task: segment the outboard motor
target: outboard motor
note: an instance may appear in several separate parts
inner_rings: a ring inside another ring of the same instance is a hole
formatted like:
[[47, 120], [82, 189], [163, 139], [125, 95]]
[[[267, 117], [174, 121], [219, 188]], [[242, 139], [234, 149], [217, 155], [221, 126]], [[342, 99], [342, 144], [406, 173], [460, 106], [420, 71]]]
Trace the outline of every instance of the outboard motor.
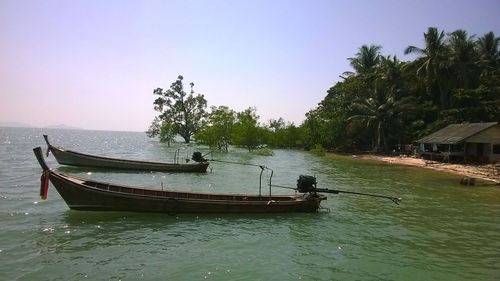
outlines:
[[297, 181], [297, 188], [298, 192], [303, 193], [312, 192], [316, 192], [316, 183], [317, 185], [316, 179], [314, 176], [302, 175], [300, 175], [298, 180]]
[[192, 156], [192, 160], [194, 160], [196, 162], [206, 162], [206, 159], [202, 156], [201, 152], [194, 152]]

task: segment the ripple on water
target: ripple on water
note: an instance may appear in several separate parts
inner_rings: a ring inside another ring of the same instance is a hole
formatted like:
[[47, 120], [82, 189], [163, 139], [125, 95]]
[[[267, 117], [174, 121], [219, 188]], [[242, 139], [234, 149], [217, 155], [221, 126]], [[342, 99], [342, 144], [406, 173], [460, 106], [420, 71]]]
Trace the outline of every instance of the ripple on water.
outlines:
[[[242, 149], [232, 148], [230, 154], [216, 153], [213, 158], [263, 165], [273, 168], [273, 184], [295, 186], [299, 174], [317, 175], [319, 187], [404, 197], [399, 206], [388, 200], [343, 194], [330, 194], [322, 205], [331, 211], [314, 214], [249, 215], [180, 215], [86, 212], [70, 211], [53, 187], [49, 189], [49, 199], [40, 201], [38, 194], [40, 170], [32, 154], [32, 147], [44, 145], [42, 134], [47, 132], [54, 144], [84, 152], [117, 157], [126, 157], [156, 161], [170, 161], [181, 144], [168, 147], [137, 133], [27, 129], [0, 129], [0, 238], [0, 280], [97, 280], [101, 279], [144, 280], [405, 280], [495, 280], [500, 274], [500, 245], [499, 234], [500, 188], [468, 188], [460, 186], [456, 176], [412, 168], [359, 161], [350, 157], [330, 157], [318, 158], [302, 151], [276, 149], [274, 157], [252, 156]], [[213, 163], [213, 172], [204, 174], [128, 173], [95, 169], [83, 169], [59, 166], [51, 155], [47, 160], [51, 166], [68, 173], [100, 180], [146, 186], [217, 192], [254, 193], [258, 191], [260, 168]], [[208, 151], [206, 147], [186, 146], [182, 151], [183, 158], [194, 150]], [[289, 190], [274, 190], [285, 195]]]

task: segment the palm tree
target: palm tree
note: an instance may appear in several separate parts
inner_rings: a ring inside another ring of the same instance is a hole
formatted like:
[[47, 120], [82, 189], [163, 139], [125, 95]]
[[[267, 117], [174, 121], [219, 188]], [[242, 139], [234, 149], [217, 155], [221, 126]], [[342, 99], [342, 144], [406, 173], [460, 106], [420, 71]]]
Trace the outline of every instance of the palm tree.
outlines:
[[[353, 58], [348, 58], [350, 64], [356, 72], [358, 74], [367, 74], [373, 71], [377, 66], [380, 62], [380, 51], [382, 47], [378, 45], [372, 45], [368, 46], [364, 45], [359, 48], [359, 51], [355, 55], [357, 56]], [[345, 72], [345, 74], [349, 74], [349, 72]]]
[[404, 64], [395, 56], [391, 57], [390, 55], [386, 57], [381, 56], [381, 61], [380, 66], [378, 70], [377, 77], [377, 84], [383, 83], [386, 91], [395, 98], [400, 98], [402, 94], [407, 94], [405, 89], [405, 93], [402, 93], [404, 87], [405, 79], [403, 76], [402, 69]]
[[369, 97], [358, 96], [358, 98], [352, 105], [355, 110], [356, 114], [348, 118], [348, 121], [359, 124], [364, 125], [368, 128], [374, 130], [375, 148], [383, 147], [386, 152], [389, 150], [389, 134], [392, 128], [403, 123], [405, 118], [411, 115], [411, 112], [415, 111], [415, 101], [414, 97], [408, 96], [407, 86], [403, 84], [402, 69], [403, 63], [396, 58], [391, 56], [385, 57], [381, 56], [379, 66], [375, 71], [376, 78]]
[[435, 96], [434, 93], [437, 92], [438, 102], [442, 109], [446, 109], [448, 106], [448, 91], [446, 85], [446, 65], [448, 50], [445, 40], [445, 35], [444, 31], [439, 32], [436, 27], [429, 27], [427, 33], [424, 33], [424, 37], [426, 45], [424, 49], [413, 46], [408, 46], [405, 50], [404, 54], [417, 54], [422, 56], [415, 61], [419, 66], [416, 73], [426, 81], [428, 95]]
[[500, 52], [499, 48], [500, 44], [500, 37], [495, 37], [494, 32], [490, 32], [481, 37], [477, 41], [477, 46], [480, 59], [480, 64], [485, 67], [490, 71], [496, 69], [500, 64]]
[[462, 30], [457, 30], [449, 34], [449, 40], [450, 54], [449, 58], [450, 70], [454, 72], [456, 81], [455, 88], [467, 89], [477, 87], [478, 80], [478, 76], [476, 72], [476, 66], [477, 56], [475, 47], [474, 36], [468, 36], [466, 31]]
[[380, 56], [380, 62], [378, 66], [374, 71], [375, 79], [372, 87], [369, 92], [370, 96], [366, 97], [359, 94], [357, 98], [352, 104], [355, 114], [348, 118], [348, 121], [358, 125], [365, 126], [373, 132], [375, 147], [378, 148], [383, 147], [385, 152], [389, 151], [389, 145], [392, 139], [402, 139], [404, 127], [403, 124], [414, 116], [417, 109], [417, 105], [415, 97], [409, 95], [408, 87], [403, 76], [403, 69], [404, 63], [394, 56]]

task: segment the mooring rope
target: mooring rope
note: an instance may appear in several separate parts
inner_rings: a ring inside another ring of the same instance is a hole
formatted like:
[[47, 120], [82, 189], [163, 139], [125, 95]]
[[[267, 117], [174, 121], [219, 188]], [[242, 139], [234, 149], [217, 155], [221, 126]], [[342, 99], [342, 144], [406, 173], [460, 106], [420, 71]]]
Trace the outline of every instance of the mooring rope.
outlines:
[[262, 169], [267, 168], [269, 168], [263, 165], [253, 164], [237, 162], [221, 160], [210, 159], [206, 161], [209, 161], [218, 162], [232, 164], [242, 165], [258, 167]]

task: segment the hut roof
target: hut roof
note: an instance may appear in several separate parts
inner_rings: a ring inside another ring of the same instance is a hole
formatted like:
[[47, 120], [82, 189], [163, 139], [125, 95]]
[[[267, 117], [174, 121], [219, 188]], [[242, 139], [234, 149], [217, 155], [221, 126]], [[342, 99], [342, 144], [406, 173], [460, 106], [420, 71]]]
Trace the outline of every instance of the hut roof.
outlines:
[[475, 123], [453, 124], [449, 125], [446, 127], [433, 133], [418, 140], [415, 142], [422, 143], [429, 143], [450, 144], [454, 144], [462, 142], [468, 138], [479, 133], [484, 130], [496, 125], [498, 122], [490, 122], [486, 123]]

